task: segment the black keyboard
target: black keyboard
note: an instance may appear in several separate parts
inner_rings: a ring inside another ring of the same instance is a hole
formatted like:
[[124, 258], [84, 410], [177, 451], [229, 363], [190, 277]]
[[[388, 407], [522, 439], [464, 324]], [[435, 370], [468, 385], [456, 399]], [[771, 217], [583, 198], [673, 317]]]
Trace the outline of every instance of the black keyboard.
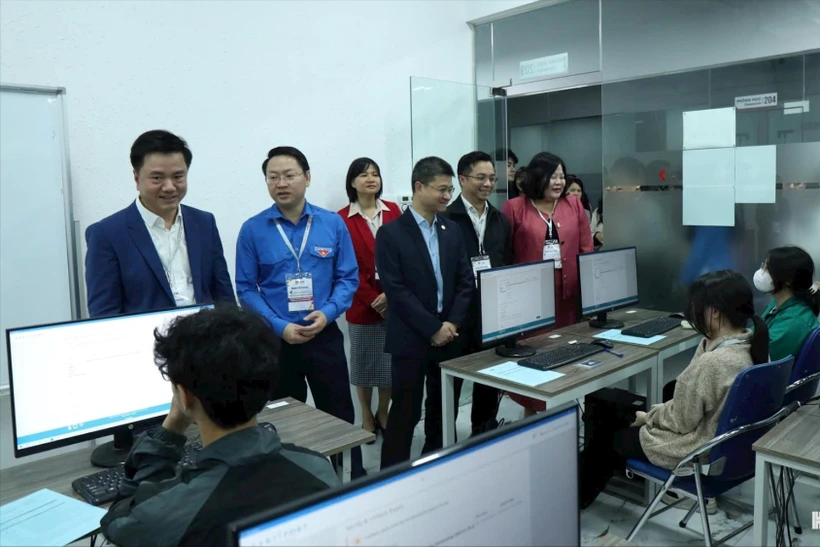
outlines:
[[629, 336], [648, 338], [661, 334], [681, 326], [681, 319], [677, 318], [664, 317], [653, 319], [622, 330], [621, 334]]
[[596, 354], [605, 350], [601, 346], [597, 345], [582, 343], [576, 343], [539, 353], [532, 357], [527, 358], [517, 361], [519, 365], [543, 371], [550, 370], [585, 358]]
[[[123, 464], [113, 468], [106, 469], [72, 481], [72, 488], [89, 504], [97, 506], [113, 502], [117, 494], [121, 482], [125, 477]], [[197, 455], [203, 448], [201, 442], [197, 441], [185, 445], [179, 464], [183, 468], [195, 468]], [[276, 433], [275, 425], [268, 423], [259, 423], [260, 426]]]

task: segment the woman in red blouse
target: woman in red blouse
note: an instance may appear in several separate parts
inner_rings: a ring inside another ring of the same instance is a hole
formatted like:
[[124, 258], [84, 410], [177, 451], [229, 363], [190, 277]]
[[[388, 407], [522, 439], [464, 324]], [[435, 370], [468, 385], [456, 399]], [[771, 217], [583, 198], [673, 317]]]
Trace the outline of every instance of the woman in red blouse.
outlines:
[[[380, 200], [382, 185], [379, 166], [370, 158], [358, 158], [350, 165], [346, 179], [346, 190], [351, 204], [339, 211], [350, 233], [359, 268], [359, 287], [345, 316], [349, 325], [350, 351], [350, 381], [356, 388], [362, 415], [362, 426], [366, 431], [375, 432], [386, 427], [391, 393], [391, 360], [389, 354], [384, 353], [385, 329], [384, 317], [387, 309], [387, 301], [375, 268], [375, 234], [382, 225], [399, 217], [401, 212], [397, 204]], [[371, 406], [373, 388], [377, 388], [379, 396], [377, 413], [374, 417]]]
[[[577, 254], [594, 251], [588, 216], [579, 199], [567, 194], [566, 167], [562, 159], [552, 154], [544, 152], [536, 155], [527, 167], [527, 177], [522, 184], [522, 195], [506, 202], [502, 208], [512, 227], [513, 264], [536, 262], [547, 259], [555, 259], [555, 288], [556, 328], [567, 326], [577, 322], [579, 287], [577, 264]], [[525, 407], [525, 416], [545, 410], [545, 403], [522, 396], [511, 395], [512, 399]]]

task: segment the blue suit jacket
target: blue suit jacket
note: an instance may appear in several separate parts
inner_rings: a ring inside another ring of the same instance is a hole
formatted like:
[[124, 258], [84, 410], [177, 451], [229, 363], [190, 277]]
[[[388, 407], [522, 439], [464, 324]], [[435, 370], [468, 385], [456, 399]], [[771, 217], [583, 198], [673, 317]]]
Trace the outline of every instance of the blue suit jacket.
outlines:
[[[175, 301], [153, 241], [135, 203], [126, 208], [88, 227], [86, 231], [87, 253], [85, 259], [88, 309], [91, 317], [143, 312], [176, 307]], [[236, 302], [214, 215], [182, 204], [185, 234], [196, 302], [204, 304], [222, 301]]]
[[[377, 269], [388, 304], [385, 346], [384, 351], [398, 357], [423, 358], [431, 355], [431, 338], [441, 328], [443, 321], [450, 321], [460, 328], [465, 322], [475, 290], [475, 283], [472, 269], [458, 224], [440, 215], [437, 223], [440, 263], [443, 282], [443, 304], [441, 314], [437, 314], [437, 286], [433, 267], [423, 235], [411, 212], [408, 210], [397, 219], [380, 227], [376, 235], [375, 256]], [[440, 361], [458, 356], [458, 344], [452, 343], [443, 348], [436, 348], [433, 353]]]

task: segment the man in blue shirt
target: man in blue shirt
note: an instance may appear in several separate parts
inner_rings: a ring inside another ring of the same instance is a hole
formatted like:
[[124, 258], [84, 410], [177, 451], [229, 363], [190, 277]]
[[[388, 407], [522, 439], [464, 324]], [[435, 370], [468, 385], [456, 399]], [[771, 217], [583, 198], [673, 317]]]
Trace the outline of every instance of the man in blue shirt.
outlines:
[[[244, 222], [239, 234], [236, 253], [236, 280], [238, 297], [241, 304], [264, 318], [283, 341], [280, 357], [281, 369], [280, 390], [272, 394], [271, 399], [290, 396], [304, 402], [307, 397], [307, 380], [317, 408], [353, 424], [354, 415], [343, 336], [335, 320], [350, 307], [359, 282], [357, 262], [349, 232], [339, 214], [308, 204], [304, 194], [311, 181], [309, 164], [303, 153], [292, 147], [278, 147], [271, 150], [262, 165], [269, 193], [276, 204]], [[354, 449], [352, 462], [354, 477], [363, 474], [360, 449]]]

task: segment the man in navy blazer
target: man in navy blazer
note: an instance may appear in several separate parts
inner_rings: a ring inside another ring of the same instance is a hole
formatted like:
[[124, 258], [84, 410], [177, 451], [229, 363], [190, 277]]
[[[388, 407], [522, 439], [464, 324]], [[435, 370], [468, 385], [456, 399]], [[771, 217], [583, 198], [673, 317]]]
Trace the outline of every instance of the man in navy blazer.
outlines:
[[193, 155], [183, 139], [165, 130], [153, 130], [140, 135], [132, 146], [130, 156], [139, 197], [126, 208], [88, 227], [86, 231], [87, 253], [85, 259], [88, 309], [91, 317], [143, 312], [180, 306], [226, 301], [236, 302], [214, 216], [210, 213], [179, 204], [187, 193], [187, 176]]
[[412, 172], [413, 200], [411, 207], [398, 219], [381, 227], [377, 233], [375, 254], [377, 270], [388, 302], [385, 349], [392, 357], [391, 405], [382, 449], [381, 466], [385, 468], [409, 459], [414, 429], [420, 420], [422, 399], [426, 380], [427, 396], [425, 403], [425, 453], [442, 447], [440, 362], [458, 356], [458, 346], [452, 343], [459, 335], [458, 329], [466, 319], [475, 288], [474, 277], [458, 224], [442, 216], [453, 193], [453, 169], [445, 160], [435, 157], [419, 160]]

